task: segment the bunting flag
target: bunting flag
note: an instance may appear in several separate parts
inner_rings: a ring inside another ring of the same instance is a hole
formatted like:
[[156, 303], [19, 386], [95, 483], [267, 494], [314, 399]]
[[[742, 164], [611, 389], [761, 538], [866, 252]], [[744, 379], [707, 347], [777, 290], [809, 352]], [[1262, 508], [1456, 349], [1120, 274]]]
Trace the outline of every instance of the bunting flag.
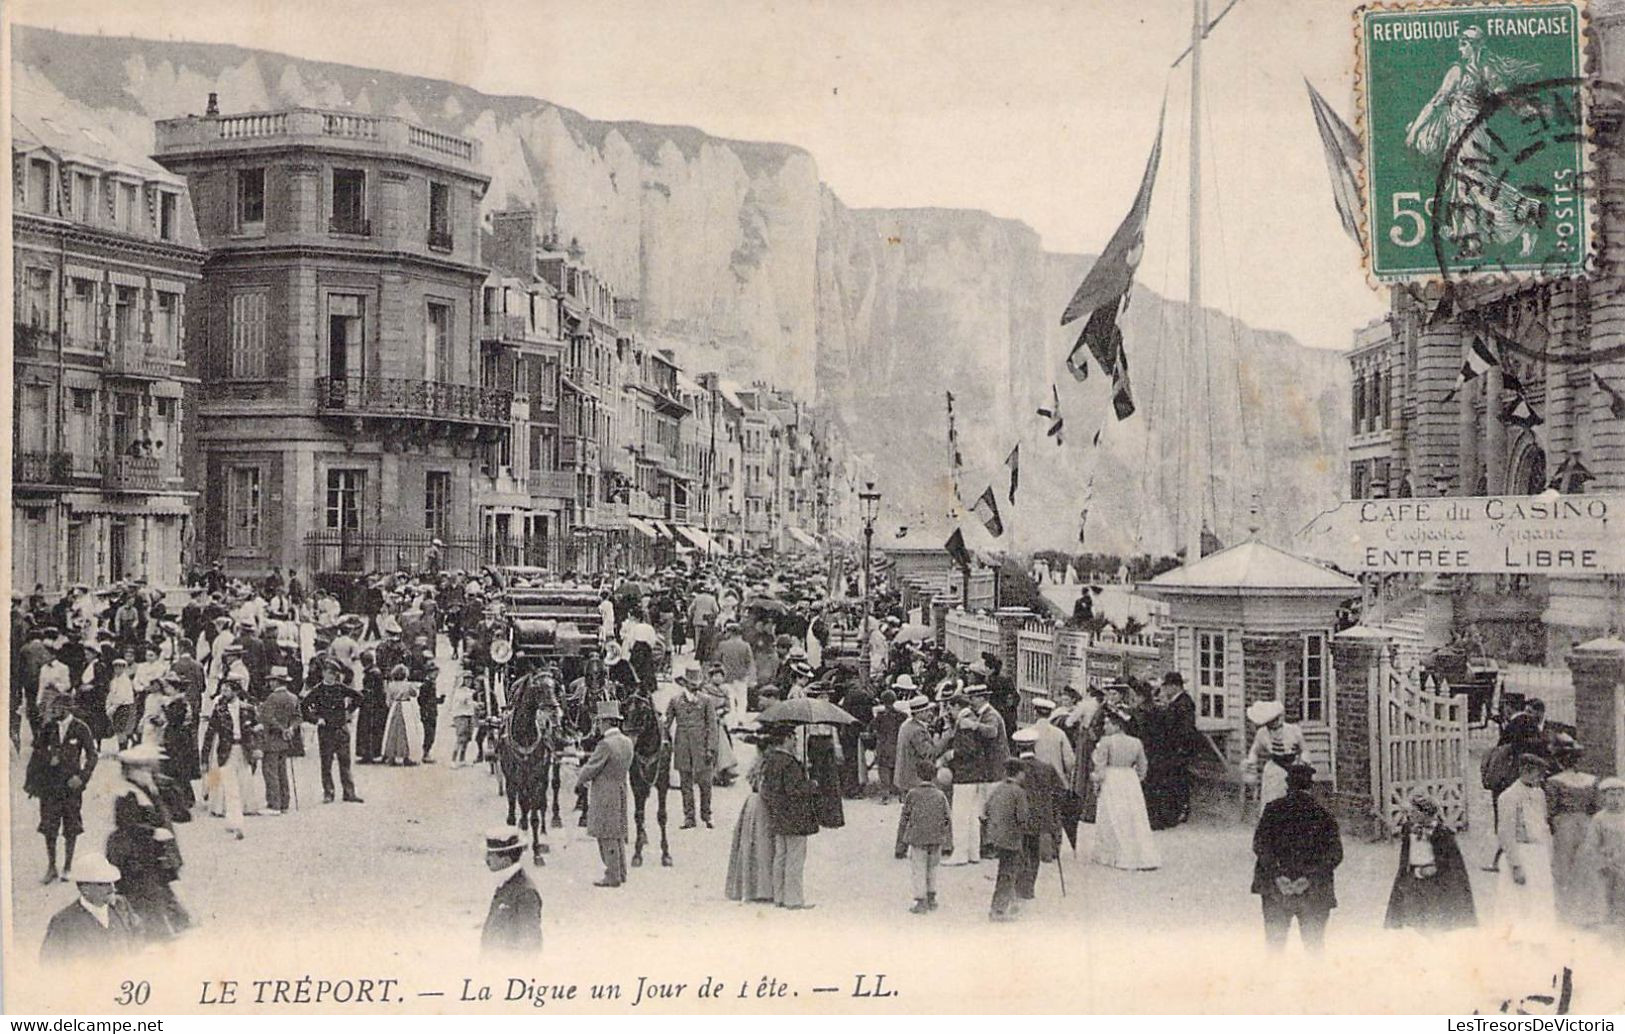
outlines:
[[905, 538], [908, 534], [909, 530], [908, 526], [900, 526], [895, 533], [895, 538], [900, 539]]
[[1513, 403], [1504, 410], [1503, 415], [1504, 422], [1538, 433], [1537, 429], [1545, 422], [1529, 403], [1525, 395], [1520, 391]]
[[1019, 442], [1011, 451], [1006, 459], [1005, 464], [1009, 471], [1008, 503], [1014, 505], [1019, 479]]
[[996, 538], [1002, 535], [1004, 527], [997, 505], [993, 487], [989, 485], [970, 507], [970, 511], [979, 518], [992, 536]]
[[1086, 531], [1089, 508], [1086, 506], [1081, 509], [1079, 517], [1078, 537], [1078, 542], [1081, 546], [1086, 543]]
[[1426, 321], [1428, 327], [1434, 326], [1449, 320], [1456, 312], [1456, 305], [1454, 284], [1447, 283], [1436, 306]]
[[962, 532], [956, 528], [945, 543], [943, 548], [953, 559], [958, 566], [964, 569], [968, 569], [971, 563], [971, 556], [965, 544]]
[[1114, 383], [1114, 408], [1122, 420], [1134, 410], [1128, 385], [1125, 354], [1118, 321], [1130, 301], [1133, 279], [1144, 250], [1144, 238], [1151, 196], [1160, 160], [1163, 116], [1159, 116], [1159, 129], [1132, 208], [1085, 277], [1061, 316], [1062, 327], [1087, 314], [1086, 324], [1064, 363], [1069, 372], [1080, 382], [1088, 377], [1085, 348]]
[[1051, 421], [1045, 436], [1053, 438], [1058, 446], [1063, 444], [1063, 429], [1064, 421], [1061, 415], [1058, 386], [1052, 383], [1052, 402], [1050, 408], [1038, 408], [1037, 414]]
[[1360, 224], [1360, 193], [1355, 171], [1362, 150], [1357, 136], [1344, 120], [1336, 113], [1312, 85], [1305, 79], [1315, 120], [1321, 139], [1332, 183], [1334, 203], [1345, 232], [1363, 248], [1363, 241]]
[[1579, 494], [1587, 482], [1595, 480], [1595, 476], [1585, 466], [1576, 452], [1570, 451], [1559, 465], [1549, 480], [1548, 487], [1564, 494]]
[[1625, 419], [1625, 394], [1605, 381], [1601, 375], [1593, 371], [1594, 382], [1597, 388], [1608, 396], [1610, 414], [1616, 419]]
[[1499, 358], [1483, 335], [1476, 335], [1473, 340], [1472, 344], [1459, 370], [1456, 385], [1457, 389], [1499, 364]]

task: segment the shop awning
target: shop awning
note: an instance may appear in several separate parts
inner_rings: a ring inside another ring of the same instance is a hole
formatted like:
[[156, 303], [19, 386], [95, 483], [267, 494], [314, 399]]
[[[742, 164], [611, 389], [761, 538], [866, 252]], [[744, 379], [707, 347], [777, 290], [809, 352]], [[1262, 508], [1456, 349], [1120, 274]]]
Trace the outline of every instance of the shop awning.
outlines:
[[659, 537], [653, 526], [649, 523], [640, 518], [628, 516], [626, 519], [628, 526], [650, 539], [653, 540]]
[[662, 521], [650, 519], [648, 523], [654, 528], [658, 535], [667, 539], [675, 539], [676, 537], [670, 525]]
[[786, 529], [791, 538], [805, 547], [812, 549], [818, 549], [820, 544], [810, 535], [801, 529], [790, 525]]
[[679, 524], [674, 526], [676, 531], [691, 544], [696, 548], [702, 551], [721, 551], [724, 547], [716, 544], [713, 538], [703, 530], [687, 525]]

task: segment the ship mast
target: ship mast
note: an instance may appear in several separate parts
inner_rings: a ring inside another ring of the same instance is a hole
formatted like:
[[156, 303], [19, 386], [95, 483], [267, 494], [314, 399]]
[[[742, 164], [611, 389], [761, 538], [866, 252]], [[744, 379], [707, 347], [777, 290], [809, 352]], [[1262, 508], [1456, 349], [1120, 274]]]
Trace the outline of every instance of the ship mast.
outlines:
[[1185, 551], [1185, 564], [1193, 564], [1200, 560], [1205, 492], [1200, 454], [1201, 430], [1207, 407], [1202, 404], [1200, 371], [1205, 360], [1205, 326], [1201, 298], [1201, 90], [1202, 40], [1207, 28], [1205, 0], [1193, 0], [1189, 145], [1189, 254], [1188, 321], [1183, 363], [1184, 385], [1183, 509], [1181, 534]]

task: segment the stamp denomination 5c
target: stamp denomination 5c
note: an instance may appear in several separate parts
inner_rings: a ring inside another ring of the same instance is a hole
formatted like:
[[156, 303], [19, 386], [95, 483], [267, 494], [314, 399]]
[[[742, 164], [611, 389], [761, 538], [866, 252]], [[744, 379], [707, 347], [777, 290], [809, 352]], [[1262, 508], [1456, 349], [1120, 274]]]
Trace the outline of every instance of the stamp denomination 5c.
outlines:
[[1508, 275], [1550, 278], [1583, 274], [1592, 249], [1592, 224], [1585, 190], [1587, 162], [1584, 74], [1585, 7], [1581, 0], [1503, 3], [1379, 5], [1357, 12], [1360, 115], [1365, 145], [1365, 214], [1371, 271], [1381, 281], [1432, 281]]

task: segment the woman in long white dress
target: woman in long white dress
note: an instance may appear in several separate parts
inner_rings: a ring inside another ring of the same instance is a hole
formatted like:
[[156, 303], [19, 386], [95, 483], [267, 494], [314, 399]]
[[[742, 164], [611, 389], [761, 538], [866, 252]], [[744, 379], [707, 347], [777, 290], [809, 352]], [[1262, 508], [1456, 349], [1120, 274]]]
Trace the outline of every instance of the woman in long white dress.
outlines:
[[1098, 787], [1093, 860], [1098, 863], [1127, 870], [1146, 870], [1161, 867], [1160, 853], [1154, 841], [1141, 785], [1148, 771], [1148, 761], [1141, 741], [1125, 732], [1122, 718], [1114, 713], [1105, 717], [1104, 734], [1095, 746], [1092, 758], [1091, 778]]
[[406, 665], [395, 665], [385, 685], [385, 692], [390, 708], [385, 729], [382, 754], [386, 764], [417, 765], [419, 746], [422, 742], [423, 731], [418, 700], [419, 686], [410, 679]]

